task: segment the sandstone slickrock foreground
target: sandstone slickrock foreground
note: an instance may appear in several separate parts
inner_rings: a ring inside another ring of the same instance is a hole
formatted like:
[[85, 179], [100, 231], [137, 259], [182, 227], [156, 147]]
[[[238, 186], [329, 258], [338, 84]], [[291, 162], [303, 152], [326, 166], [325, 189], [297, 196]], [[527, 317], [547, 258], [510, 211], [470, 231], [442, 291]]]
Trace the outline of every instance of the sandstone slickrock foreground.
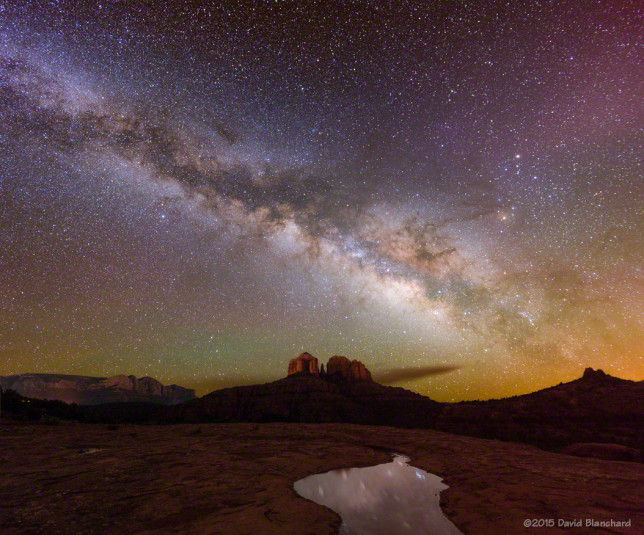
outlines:
[[[464, 534], [528, 534], [642, 533], [644, 526], [644, 468], [642, 464], [581, 458], [542, 451], [532, 446], [465, 437], [429, 430], [413, 430], [340, 424], [191, 424], [167, 426], [42, 425], [38, 424], [0, 423], [0, 531], [4, 535], [33, 534], [175, 534], [287, 535], [336, 533], [341, 520], [331, 511], [297, 496], [292, 483], [307, 475], [341, 467], [366, 466], [389, 461], [388, 452], [399, 452], [411, 457], [413, 465], [443, 477], [450, 488], [440, 496], [446, 513]], [[524, 519], [631, 521], [631, 527], [604, 529], [568, 528], [523, 528]]]

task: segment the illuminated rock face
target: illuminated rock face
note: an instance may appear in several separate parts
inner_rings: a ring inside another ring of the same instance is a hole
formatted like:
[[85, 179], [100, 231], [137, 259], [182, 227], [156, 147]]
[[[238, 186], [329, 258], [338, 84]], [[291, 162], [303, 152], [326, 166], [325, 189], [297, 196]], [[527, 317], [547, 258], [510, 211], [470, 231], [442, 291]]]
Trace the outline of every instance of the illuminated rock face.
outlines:
[[92, 405], [119, 402], [151, 402], [170, 405], [193, 399], [196, 391], [175, 385], [165, 386], [154, 378], [148, 377], [137, 378], [132, 375], [118, 375], [107, 378], [54, 374], [22, 374], [4, 377], [0, 377], [0, 386], [5, 389], [10, 388], [23, 396], [37, 399], [58, 400], [68, 403], [76, 403], [80, 405]]
[[297, 358], [290, 360], [288, 368], [288, 376], [298, 373], [304, 373], [319, 376], [318, 359], [305, 352], [298, 356]]
[[326, 375], [330, 379], [337, 377], [344, 381], [352, 382], [365, 381], [371, 382], [372, 380], [371, 374], [364, 364], [359, 361], [355, 360], [352, 361], [345, 357], [341, 356], [332, 356], [327, 365]]
[[326, 372], [322, 366], [322, 373], [320, 373], [318, 366], [318, 359], [306, 352], [296, 358], [289, 361], [288, 375], [298, 374], [302, 373], [309, 374], [326, 379], [332, 382], [372, 382], [370, 371], [360, 362], [356, 360], [352, 361], [343, 356], [334, 356], [328, 361]]

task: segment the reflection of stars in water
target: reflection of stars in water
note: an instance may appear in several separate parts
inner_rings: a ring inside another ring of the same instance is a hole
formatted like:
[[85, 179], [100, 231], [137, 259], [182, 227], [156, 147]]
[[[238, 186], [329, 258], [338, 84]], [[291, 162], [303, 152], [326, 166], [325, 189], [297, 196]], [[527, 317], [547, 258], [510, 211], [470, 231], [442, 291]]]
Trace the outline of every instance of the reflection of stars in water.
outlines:
[[408, 465], [409, 459], [397, 455], [392, 462], [376, 466], [339, 470], [310, 476], [296, 482], [294, 486], [296, 492], [300, 495], [335, 511], [343, 518], [343, 527], [341, 531], [367, 533], [398, 533], [403, 528], [415, 533], [425, 532], [429, 529], [445, 533], [456, 534], [460, 533], [442, 513], [439, 504], [440, 492], [447, 488], [439, 477]]

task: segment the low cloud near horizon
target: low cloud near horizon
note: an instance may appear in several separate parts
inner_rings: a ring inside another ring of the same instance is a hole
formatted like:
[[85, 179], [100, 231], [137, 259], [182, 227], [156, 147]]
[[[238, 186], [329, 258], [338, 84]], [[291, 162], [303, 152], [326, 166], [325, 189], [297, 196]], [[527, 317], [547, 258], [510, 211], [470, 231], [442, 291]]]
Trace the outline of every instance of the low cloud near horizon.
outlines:
[[452, 372], [461, 369], [461, 366], [456, 366], [444, 365], [442, 366], [431, 366], [413, 367], [395, 368], [374, 374], [374, 380], [380, 383], [387, 384], [420, 379], [428, 376], [444, 374]]

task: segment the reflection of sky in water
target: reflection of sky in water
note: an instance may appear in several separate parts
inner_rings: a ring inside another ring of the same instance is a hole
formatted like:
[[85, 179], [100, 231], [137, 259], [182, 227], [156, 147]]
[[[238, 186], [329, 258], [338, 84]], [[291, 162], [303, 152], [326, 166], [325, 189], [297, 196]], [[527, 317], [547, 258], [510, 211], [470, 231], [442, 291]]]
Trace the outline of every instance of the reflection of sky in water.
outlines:
[[381, 535], [403, 534], [460, 535], [459, 531], [441, 512], [439, 504], [439, 493], [447, 487], [439, 477], [408, 465], [409, 458], [397, 455], [392, 462], [372, 467], [335, 470], [327, 473], [309, 476], [296, 482], [293, 488], [303, 497], [328, 507], [340, 514], [343, 520], [340, 535]]

